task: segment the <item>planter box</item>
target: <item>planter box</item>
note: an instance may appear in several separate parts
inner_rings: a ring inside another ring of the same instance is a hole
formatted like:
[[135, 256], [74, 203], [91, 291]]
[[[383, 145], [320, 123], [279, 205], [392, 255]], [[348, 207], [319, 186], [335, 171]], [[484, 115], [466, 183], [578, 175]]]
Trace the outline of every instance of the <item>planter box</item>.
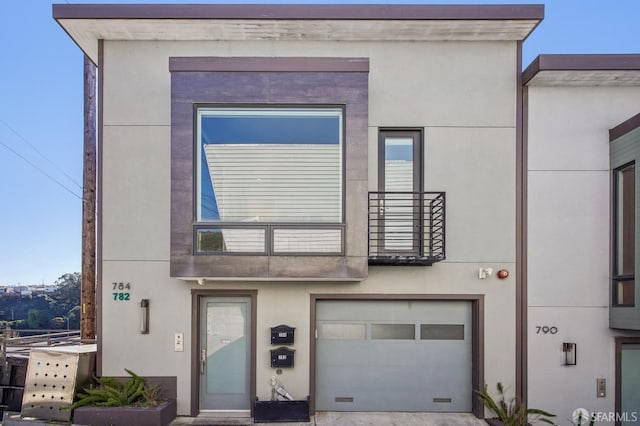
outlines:
[[254, 409], [254, 422], [259, 423], [284, 422], [310, 422], [309, 411], [309, 404], [307, 400], [300, 400], [298, 401], [256, 401]]
[[78, 408], [74, 410], [73, 423], [80, 425], [103, 426], [128, 426], [132, 425], [145, 426], [165, 426], [171, 423], [176, 417], [176, 400], [162, 402], [155, 407], [99, 407], [91, 406]]

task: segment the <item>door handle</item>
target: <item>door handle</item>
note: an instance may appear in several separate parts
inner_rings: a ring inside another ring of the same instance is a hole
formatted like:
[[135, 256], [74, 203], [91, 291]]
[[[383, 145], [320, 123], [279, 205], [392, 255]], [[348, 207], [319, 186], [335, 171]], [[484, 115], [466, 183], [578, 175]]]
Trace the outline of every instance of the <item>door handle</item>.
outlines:
[[206, 364], [206, 349], [202, 349], [200, 353], [200, 358], [201, 374], [203, 375], [205, 374]]

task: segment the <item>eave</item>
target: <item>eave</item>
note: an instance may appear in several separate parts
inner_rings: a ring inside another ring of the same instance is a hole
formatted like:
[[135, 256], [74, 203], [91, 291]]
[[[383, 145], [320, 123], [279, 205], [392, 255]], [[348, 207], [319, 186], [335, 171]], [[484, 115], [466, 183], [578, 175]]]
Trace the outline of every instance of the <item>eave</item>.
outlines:
[[478, 41], [523, 41], [544, 18], [544, 5], [287, 5], [224, 5], [218, 4], [196, 5], [123, 5], [55, 4], [53, 8], [53, 16], [74, 41], [93, 61], [97, 61], [98, 40], [165, 40], [214, 41], [264, 40], [361, 41], [438, 41], [443, 40]]
[[529, 86], [640, 86], [640, 54], [555, 54], [553, 55], [539, 55], [523, 72], [523, 84]]

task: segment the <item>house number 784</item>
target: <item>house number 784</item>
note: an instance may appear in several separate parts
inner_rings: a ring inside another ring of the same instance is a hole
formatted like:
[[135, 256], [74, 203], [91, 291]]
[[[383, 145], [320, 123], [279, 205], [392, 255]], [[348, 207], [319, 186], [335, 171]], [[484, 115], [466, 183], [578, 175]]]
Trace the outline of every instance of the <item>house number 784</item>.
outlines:
[[536, 326], [536, 334], [557, 334], [558, 330], [558, 328], [554, 326]]
[[113, 293], [112, 293], [114, 301], [130, 301], [130, 295], [129, 290], [131, 289], [131, 285], [128, 281], [127, 283], [121, 282], [113, 282]]

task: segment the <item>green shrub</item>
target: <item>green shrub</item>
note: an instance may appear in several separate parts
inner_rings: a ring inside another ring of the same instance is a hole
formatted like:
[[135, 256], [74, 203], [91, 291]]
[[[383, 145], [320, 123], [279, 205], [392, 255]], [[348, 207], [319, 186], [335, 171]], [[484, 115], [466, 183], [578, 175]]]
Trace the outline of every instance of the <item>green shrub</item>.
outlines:
[[143, 378], [129, 370], [124, 370], [131, 376], [124, 384], [112, 377], [96, 378], [97, 386], [91, 385], [76, 393], [76, 401], [65, 409], [74, 409], [85, 406], [96, 406], [113, 407], [134, 406], [139, 407], [154, 406], [158, 404], [158, 389], [157, 385], [147, 387]]
[[482, 391], [476, 391], [482, 403], [488, 408], [495, 413], [496, 417], [506, 426], [525, 426], [530, 422], [542, 422], [550, 424], [555, 424], [548, 417], [555, 417], [555, 415], [539, 409], [528, 408], [515, 397], [507, 402], [505, 398], [505, 391], [501, 382], [497, 382], [497, 390], [501, 400], [496, 402], [488, 392], [486, 384]]

